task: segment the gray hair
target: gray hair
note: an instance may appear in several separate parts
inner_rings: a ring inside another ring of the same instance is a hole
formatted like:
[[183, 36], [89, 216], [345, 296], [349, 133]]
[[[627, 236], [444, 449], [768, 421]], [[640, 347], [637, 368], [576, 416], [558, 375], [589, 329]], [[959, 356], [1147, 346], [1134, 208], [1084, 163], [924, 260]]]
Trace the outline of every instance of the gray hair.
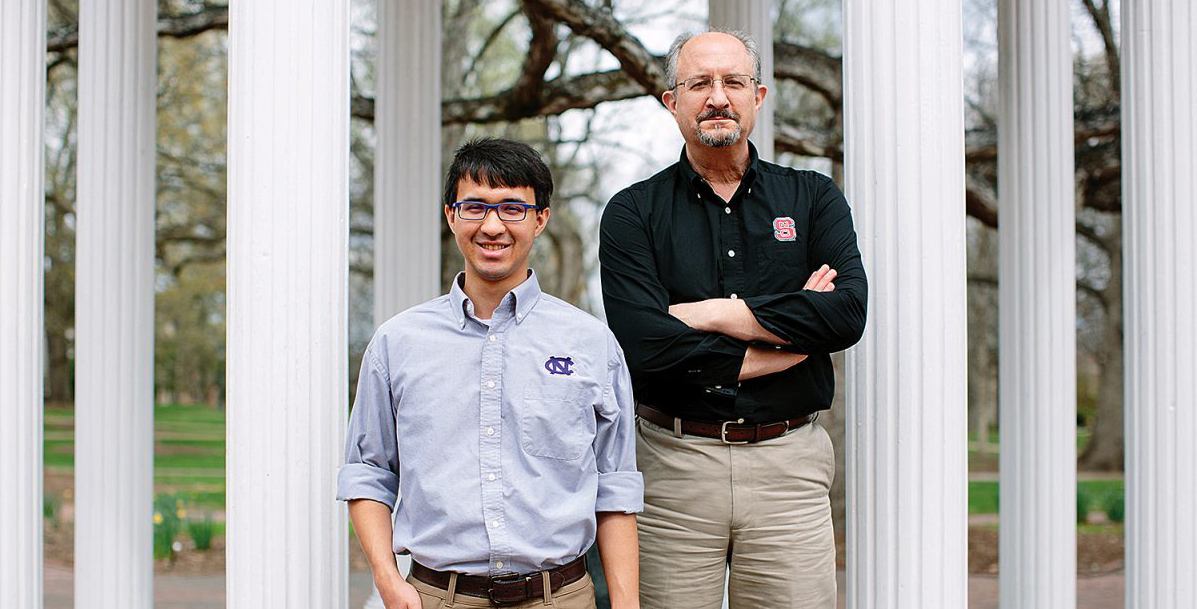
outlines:
[[721, 33], [729, 35], [740, 41], [746, 49], [752, 61], [753, 67], [753, 76], [759, 84], [762, 78], [760, 54], [755, 40], [747, 34], [739, 30], [720, 28], [710, 28], [704, 32], [685, 32], [676, 37], [671, 45], [667, 56], [666, 69], [667, 89], [674, 89], [677, 85], [677, 74], [678, 60], [682, 47], [693, 38], [702, 33]]

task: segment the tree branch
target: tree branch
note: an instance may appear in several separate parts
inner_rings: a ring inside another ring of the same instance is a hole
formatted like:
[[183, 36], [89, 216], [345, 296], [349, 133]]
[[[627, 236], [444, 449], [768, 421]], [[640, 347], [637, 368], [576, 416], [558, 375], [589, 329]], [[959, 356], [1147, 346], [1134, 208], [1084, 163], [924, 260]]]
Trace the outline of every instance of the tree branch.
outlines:
[[[157, 32], [158, 37], [187, 38], [212, 30], [228, 29], [228, 8], [224, 6], [207, 6], [203, 9], [191, 14], [161, 17], [158, 21]], [[47, 51], [53, 53], [61, 52], [78, 46], [78, 23], [73, 23], [48, 34]]]
[[1105, 0], [1099, 8], [1093, 0], [1083, 0], [1084, 5], [1099, 32], [1103, 42], [1109, 74], [1111, 92], [1117, 100], [1120, 94], [1120, 61], [1118, 47], [1114, 35], [1109, 9], [1109, 0]]
[[662, 92], [667, 88], [663, 63], [651, 53], [609, 13], [595, 9], [582, 2], [566, 0], [525, 0], [525, 6], [565, 24], [576, 34], [593, 40], [613, 55], [620, 63], [623, 70], [646, 91], [655, 94]]
[[842, 105], [842, 62], [840, 58], [820, 50], [795, 44], [779, 41], [773, 43], [774, 57], [774, 79], [791, 79], [813, 91], [825, 99], [830, 107], [837, 108]]

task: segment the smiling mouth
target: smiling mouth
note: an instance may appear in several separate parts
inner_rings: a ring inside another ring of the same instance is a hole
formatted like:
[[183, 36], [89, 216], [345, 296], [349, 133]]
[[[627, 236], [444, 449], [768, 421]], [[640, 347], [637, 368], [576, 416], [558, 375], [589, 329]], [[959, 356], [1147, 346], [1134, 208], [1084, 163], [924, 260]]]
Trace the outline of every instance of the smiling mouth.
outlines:
[[504, 249], [510, 246], [507, 244], [479, 244], [479, 246], [486, 250], [491, 251], [498, 251]]

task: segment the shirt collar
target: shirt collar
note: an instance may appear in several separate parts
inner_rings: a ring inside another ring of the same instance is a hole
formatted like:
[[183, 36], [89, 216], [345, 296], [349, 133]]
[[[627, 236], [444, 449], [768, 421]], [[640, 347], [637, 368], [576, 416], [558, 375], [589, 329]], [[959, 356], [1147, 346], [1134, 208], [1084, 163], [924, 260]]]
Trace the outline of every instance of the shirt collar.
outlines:
[[[514, 288], [501, 300], [498, 310], [509, 309], [514, 304], [516, 323], [522, 322], [538, 301], [542, 293], [534, 270], [528, 268], [528, 276], [526, 280]], [[464, 291], [464, 272], [459, 272], [452, 282], [449, 297], [454, 318], [460, 328], [464, 328], [467, 319], [466, 308], [469, 298]]]
[[[681, 176], [696, 190], [710, 190], [704, 179], [693, 169], [686, 154], [685, 146], [683, 144], [678, 165]], [[741, 180], [741, 189], [746, 189], [752, 186], [757, 175], [760, 162], [757, 149], [753, 143], [749, 140], [749, 164]]]

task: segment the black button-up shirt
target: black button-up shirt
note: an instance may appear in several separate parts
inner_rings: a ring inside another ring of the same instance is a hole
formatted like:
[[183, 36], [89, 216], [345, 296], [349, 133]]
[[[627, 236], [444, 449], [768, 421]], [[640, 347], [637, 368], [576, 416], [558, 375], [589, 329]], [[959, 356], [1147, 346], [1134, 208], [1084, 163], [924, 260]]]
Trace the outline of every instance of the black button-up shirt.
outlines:
[[[812, 171], [801, 171], [761, 161], [750, 143], [750, 164], [730, 202], [720, 198], [689, 164], [684, 149], [678, 163], [614, 195], [602, 216], [600, 252], [602, 288], [608, 323], [625, 351], [637, 400], [676, 417], [701, 421], [744, 420], [751, 423], [765, 423], [797, 417], [830, 407], [834, 392], [834, 373], [829, 353], [846, 349], [860, 340], [865, 325], [867, 286], [849, 208], [841, 191], [830, 178]], [[789, 343], [786, 348], [809, 357], [786, 371], [737, 382], [748, 343], [724, 335], [694, 330], [668, 313], [669, 305], [713, 298], [741, 298], [763, 327]], [[802, 289], [810, 275], [824, 263], [837, 270], [834, 292], [819, 293]]]

